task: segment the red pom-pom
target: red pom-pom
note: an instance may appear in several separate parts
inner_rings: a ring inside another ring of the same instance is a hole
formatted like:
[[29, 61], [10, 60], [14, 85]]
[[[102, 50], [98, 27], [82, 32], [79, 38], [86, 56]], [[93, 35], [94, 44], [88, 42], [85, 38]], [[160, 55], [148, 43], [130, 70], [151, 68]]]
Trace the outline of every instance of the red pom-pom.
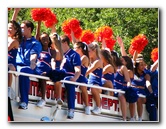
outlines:
[[87, 42], [85, 43], [89, 44], [94, 41], [94, 35], [92, 31], [90, 30], [84, 30], [82, 33], [81, 38], [80, 38], [82, 42]]
[[154, 63], [158, 58], [158, 48], [154, 48], [151, 53], [151, 58]]
[[129, 50], [129, 55], [130, 53], [133, 57], [135, 51], [136, 50], [134, 50], [132, 45], [130, 45]]
[[69, 20], [65, 20], [62, 24], [62, 31], [66, 34], [71, 34], [71, 32], [70, 28], [68, 24]]
[[55, 14], [54, 13], [50, 13], [50, 14], [44, 22], [45, 26], [48, 28], [52, 26], [58, 22], [58, 21]]
[[117, 41], [112, 38], [108, 38], [110, 39], [105, 39], [105, 41], [107, 48], [109, 48], [111, 52], [114, 48], [114, 46], [116, 42]]
[[131, 44], [129, 49], [129, 53], [133, 55], [131, 52], [131, 51], [135, 51], [135, 50], [139, 53], [143, 51], [145, 47], [148, 43], [148, 41], [145, 35], [144, 34], [140, 34], [136, 36], [131, 40]]
[[82, 28], [80, 27], [78, 28], [76, 28], [78, 29], [74, 31], [74, 34], [75, 38], [79, 39], [81, 37], [82, 33]]
[[69, 19], [69, 27], [73, 32], [77, 31], [77, 30], [80, 26], [79, 20], [76, 19], [76, 18], [73, 18]]
[[44, 21], [50, 16], [51, 12], [52, 11], [48, 8], [34, 8], [36, 9], [32, 9], [31, 12], [32, 19], [35, 21]]
[[73, 18], [65, 20], [62, 24], [62, 30], [66, 35], [70, 35], [71, 33], [71, 31], [73, 31], [75, 38], [79, 39], [82, 33], [82, 28], [80, 26], [79, 20], [76, 19], [76, 18]]
[[12, 9], [10, 8], [8, 8], [8, 11]]
[[107, 26], [105, 26], [98, 28], [95, 32], [95, 39], [99, 42], [101, 42], [103, 38], [106, 39], [110, 39], [112, 37], [113, 33], [113, 31], [111, 27]]

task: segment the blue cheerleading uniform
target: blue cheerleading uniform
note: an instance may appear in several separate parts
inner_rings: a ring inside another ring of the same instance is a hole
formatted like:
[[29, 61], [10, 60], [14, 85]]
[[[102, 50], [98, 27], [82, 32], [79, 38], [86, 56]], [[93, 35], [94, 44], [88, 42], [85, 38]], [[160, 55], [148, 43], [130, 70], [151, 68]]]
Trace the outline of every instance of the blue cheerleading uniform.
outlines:
[[153, 71], [155, 72], [150, 72], [151, 82], [152, 89], [154, 94], [158, 97], [158, 70]]
[[9, 51], [8, 52], [8, 64], [13, 64], [16, 68], [16, 57], [18, 50], [19, 49], [14, 48]]
[[56, 70], [60, 70], [61, 60], [56, 60]]
[[113, 85], [114, 83], [114, 73], [105, 73], [107, 74], [103, 74], [102, 77], [102, 85], [104, 85], [106, 81], [107, 80], [111, 81]]
[[41, 52], [37, 61], [36, 67], [35, 71], [36, 69], [36, 74], [40, 75], [44, 72], [50, 71], [51, 69], [51, 61], [52, 55], [51, 57], [50, 49], [47, 50], [49, 51], [43, 51]]
[[96, 85], [94, 84], [101, 86], [102, 86], [102, 80], [101, 82], [102, 76], [102, 68], [98, 68], [96, 69], [91, 73], [89, 74], [88, 83], [89, 84], [91, 84]]
[[88, 81], [86, 77], [85, 76], [86, 72], [88, 68], [82, 65], [81, 66], [81, 74], [77, 81], [78, 82], [87, 83]]
[[146, 82], [145, 75], [147, 74], [144, 73], [139, 77], [134, 74], [134, 78], [132, 82], [130, 83], [137, 88], [138, 86], [138, 93], [141, 94], [146, 95], [146, 89], [145, 91], [146, 87]]

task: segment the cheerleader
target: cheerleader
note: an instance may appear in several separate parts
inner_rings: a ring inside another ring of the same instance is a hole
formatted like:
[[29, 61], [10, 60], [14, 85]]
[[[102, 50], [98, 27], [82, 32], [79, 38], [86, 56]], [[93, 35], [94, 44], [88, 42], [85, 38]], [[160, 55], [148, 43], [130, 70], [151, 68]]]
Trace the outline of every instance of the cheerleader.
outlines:
[[[118, 58], [118, 54], [114, 51], [111, 51], [111, 55], [113, 56], [113, 61], [115, 65], [116, 71], [115, 75], [114, 76], [114, 87], [115, 89], [119, 89], [123, 90], [124, 89], [123, 85], [125, 79], [127, 83], [127, 87], [131, 86], [130, 78], [126, 67], [127, 66], [123, 65], [119, 57]], [[115, 92], [114, 95], [114, 96], [118, 97], [118, 98], [120, 102], [120, 106], [122, 114], [123, 120], [126, 121], [126, 112], [127, 114], [126, 100], [125, 95], [120, 93]]]
[[[20, 25], [14, 20], [11, 20], [8, 24], [8, 69], [14, 71], [16, 71], [16, 57], [18, 49], [20, 43], [22, 38], [22, 34]], [[14, 93], [12, 92], [14, 92], [11, 87], [12, 81], [12, 74], [8, 73], [8, 95], [12, 100], [14, 96]], [[14, 13], [16, 10], [15, 8]]]
[[[146, 97], [147, 93], [146, 91], [147, 91], [151, 94], [153, 93], [152, 86], [151, 88], [150, 77], [148, 73], [147, 75], [144, 71], [145, 67], [144, 62], [142, 59], [137, 59], [135, 64], [134, 73], [134, 78], [132, 82], [132, 86], [136, 87], [138, 89], [138, 93], [141, 94], [145, 95]], [[138, 117], [138, 121], [142, 121], [143, 108], [143, 104], [147, 103], [146, 102], [146, 98], [143, 98], [139, 97], [137, 101], [137, 107]]]
[[[89, 65], [89, 57], [88, 48], [86, 44], [86, 43], [81, 42], [78, 42], [74, 43], [74, 50], [80, 55], [81, 59], [81, 74], [78, 80], [76, 81], [82, 83], [87, 83], [87, 78], [85, 76], [86, 73]], [[79, 86], [80, 90], [81, 88], [82, 94], [82, 98], [85, 105], [85, 114], [89, 115], [91, 114], [89, 105], [88, 98], [87, 87], [83, 86]]]
[[[102, 74], [102, 85], [105, 87], [112, 88], [113, 90], [114, 79], [115, 65], [113, 63], [112, 56], [111, 56], [109, 51], [107, 50], [101, 50], [100, 55], [101, 53], [101, 59], [103, 63], [103, 68], [104, 66]], [[109, 95], [112, 96], [113, 96], [114, 93], [112, 92], [111, 91]]]
[[[100, 50], [99, 46], [97, 42], [92, 42], [92, 43], [88, 45], [88, 49], [90, 58], [90, 63], [91, 63], [86, 73], [86, 77], [87, 76], [89, 75], [88, 80], [88, 84], [92, 84], [98, 86], [102, 86], [101, 77], [102, 79], [102, 73], [103, 65], [99, 55], [100, 54]], [[100, 114], [101, 112], [101, 105], [100, 94], [102, 91], [102, 90], [94, 88], [91, 88], [91, 92], [93, 96], [95, 103], [96, 101], [96, 105], [95, 108], [91, 111], [95, 114]]]

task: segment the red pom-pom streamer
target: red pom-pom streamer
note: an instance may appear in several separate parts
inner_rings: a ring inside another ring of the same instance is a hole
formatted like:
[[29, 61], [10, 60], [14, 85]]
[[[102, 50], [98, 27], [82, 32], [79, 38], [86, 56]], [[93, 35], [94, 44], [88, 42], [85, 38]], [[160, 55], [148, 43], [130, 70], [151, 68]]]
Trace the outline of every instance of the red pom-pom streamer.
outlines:
[[90, 30], [84, 30], [82, 33], [81, 38], [80, 38], [82, 42], [87, 42], [85, 43], [89, 44], [94, 41], [94, 35], [92, 31]]
[[151, 53], [151, 58], [154, 63], [158, 58], [158, 48], [154, 48]]
[[144, 34], [140, 34], [136, 36], [131, 40], [131, 44], [129, 50], [129, 52], [132, 56], [134, 53], [132, 52], [136, 50], [138, 53], [141, 53], [144, 49], [147, 44], [148, 44], [148, 40]]
[[71, 31], [73, 31], [75, 38], [79, 39], [81, 37], [82, 33], [82, 28], [80, 26], [79, 20], [76, 19], [76, 18], [73, 18], [65, 20], [62, 24], [62, 30], [66, 35], [70, 35], [71, 33]]
[[52, 26], [58, 22], [58, 21], [55, 14], [54, 13], [50, 13], [50, 14], [44, 22], [45, 26], [48, 28]]
[[99, 42], [101, 42], [103, 38], [106, 39], [108, 39], [112, 37], [113, 33], [113, 31], [111, 27], [107, 26], [105, 26], [98, 28], [95, 32], [95, 39]]
[[112, 38], [108, 38], [110, 39], [105, 39], [105, 41], [107, 48], [109, 48], [111, 52], [113, 49], [115, 48], [113, 48], [116, 42], [117, 41]]
[[43, 21], [47, 20], [47, 19], [50, 15], [51, 14], [51, 10], [48, 8], [34, 8], [36, 9], [32, 9], [31, 12], [31, 16], [34, 21]]

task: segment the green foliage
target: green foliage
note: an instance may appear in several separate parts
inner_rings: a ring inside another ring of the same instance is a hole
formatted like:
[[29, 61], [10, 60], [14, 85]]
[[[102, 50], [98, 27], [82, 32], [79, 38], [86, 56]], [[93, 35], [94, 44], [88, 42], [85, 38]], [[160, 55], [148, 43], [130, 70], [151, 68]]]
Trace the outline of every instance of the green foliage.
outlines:
[[[113, 27], [112, 28], [114, 32], [114, 37], [119, 36], [122, 38], [126, 49], [127, 54], [128, 53], [128, 49], [130, 45], [131, 39], [135, 36], [141, 33], [146, 35], [149, 41], [148, 45], [147, 45], [142, 53], [145, 59], [145, 61], [149, 64], [153, 63], [152, 62], [150, 58], [150, 54], [153, 48], [158, 47], [158, 14], [159, 16], [158, 8], [52, 8], [52, 11], [56, 14], [58, 21], [56, 28], [57, 31], [60, 35], [63, 34], [62, 29], [61, 31], [61, 26], [64, 20], [75, 17], [79, 20], [83, 29], [90, 29], [94, 32], [98, 28], [104, 25], [109, 25], [107, 26]], [[33, 21], [31, 17], [31, 9], [29, 8], [22, 8], [19, 13], [17, 19], [20, 23], [24, 20], [29, 20]], [[45, 27], [42, 23], [41, 29], [42, 33], [44, 31], [49, 33], [50, 29]], [[8, 20], [10, 20], [12, 16], [14, 10], [10, 10], [8, 13]], [[120, 50], [118, 45], [117, 42], [114, 48], [116, 51], [120, 53]], [[33, 35], [35, 35], [35, 31], [34, 30]], [[34, 24], [36, 25], [35, 21]]]

